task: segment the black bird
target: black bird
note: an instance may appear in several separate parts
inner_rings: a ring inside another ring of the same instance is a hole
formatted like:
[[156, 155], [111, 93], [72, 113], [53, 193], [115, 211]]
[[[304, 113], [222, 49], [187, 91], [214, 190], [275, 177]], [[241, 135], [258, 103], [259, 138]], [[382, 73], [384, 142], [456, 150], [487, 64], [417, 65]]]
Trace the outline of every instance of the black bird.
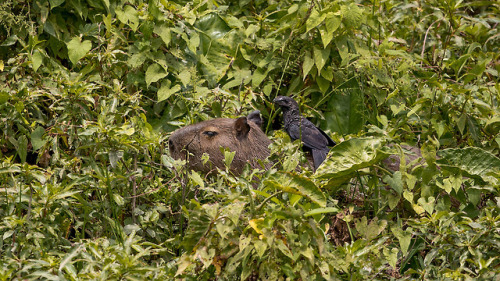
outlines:
[[298, 139], [301, 139], [304, 151], [311, 151], [314, 164], [315, 171], [325, 159], [329, 151], [328, 146], [333, 146], [337, 144], [324, 132], [307, 119], [301, 115], [297, 102], [292, 98], [284, 96], [277, 96], [273, 102], [281, 107], [283, 112], [284, 128], [287, 133], [293, 142]]

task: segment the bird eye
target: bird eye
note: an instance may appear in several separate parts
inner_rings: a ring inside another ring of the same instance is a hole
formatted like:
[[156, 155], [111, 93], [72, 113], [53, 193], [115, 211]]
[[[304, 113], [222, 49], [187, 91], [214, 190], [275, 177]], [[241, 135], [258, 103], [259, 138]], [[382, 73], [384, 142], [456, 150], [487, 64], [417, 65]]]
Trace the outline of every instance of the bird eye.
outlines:
[[210, 137], [216, 136], [218, 133], [214, 131], [205, 131], [202, 133]]

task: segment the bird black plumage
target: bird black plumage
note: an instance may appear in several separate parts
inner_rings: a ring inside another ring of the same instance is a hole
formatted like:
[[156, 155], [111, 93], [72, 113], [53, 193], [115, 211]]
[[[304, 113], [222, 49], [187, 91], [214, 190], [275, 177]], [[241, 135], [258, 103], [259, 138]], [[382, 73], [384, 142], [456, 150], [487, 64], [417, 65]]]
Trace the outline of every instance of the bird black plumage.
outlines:
[[297, 102], [292, 98], [284, 96], [277, 96], [273, 102], [281, 107], [283, 113], [284, 129], [290, 137], [292, 141], [299, 139], [301, 139], [304, 151], [311, 151], [315, 170], [316, 170], [325, 159], [329, 151], [329, 147], [337, 144], [323, 131], [317, 127], [310, 121], [301, 115]]

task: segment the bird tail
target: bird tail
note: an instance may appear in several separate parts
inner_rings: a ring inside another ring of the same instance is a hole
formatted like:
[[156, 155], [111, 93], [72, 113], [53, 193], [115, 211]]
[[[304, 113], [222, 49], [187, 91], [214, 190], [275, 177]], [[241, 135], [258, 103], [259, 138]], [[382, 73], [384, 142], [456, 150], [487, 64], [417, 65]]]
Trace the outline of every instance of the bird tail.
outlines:
[[329, 151], [329, 149], [320, 150], [316, 149], [312, 149], [312, 153], [314, 165], [315, 171], [319, 167], [321, 163], [325, 160], [327, 155]]

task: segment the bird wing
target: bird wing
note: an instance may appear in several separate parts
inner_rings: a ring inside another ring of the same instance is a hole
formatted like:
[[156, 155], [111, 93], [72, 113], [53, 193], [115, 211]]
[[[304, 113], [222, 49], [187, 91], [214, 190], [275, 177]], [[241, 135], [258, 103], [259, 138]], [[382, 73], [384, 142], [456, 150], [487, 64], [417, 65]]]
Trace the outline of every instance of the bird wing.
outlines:
[[[312, 149], [325, 150], [329, 142], [324, 132], [323, 132], [307, 119], [302, 119], [302, 122], [293, 122], [293, 124], [290, 124], [288, 130], [287, 130], [292, 140], [301, 139], [304, 145], [305, 146]], [[301, 124], [301, 126], [298, 125]]]

